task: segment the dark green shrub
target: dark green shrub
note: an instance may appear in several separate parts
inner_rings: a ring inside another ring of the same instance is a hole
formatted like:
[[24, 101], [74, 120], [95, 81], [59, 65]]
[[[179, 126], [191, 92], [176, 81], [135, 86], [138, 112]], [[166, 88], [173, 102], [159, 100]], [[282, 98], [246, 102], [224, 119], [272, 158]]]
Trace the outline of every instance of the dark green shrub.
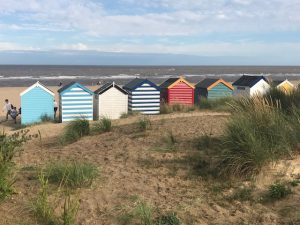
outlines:
[[104, 117], [99, 120], [100, 121], [95, 122], [94, 126], [93, 127], [93, 132], [98, 133], [104, 132], [108, 132], [111, 131], [112, 127], [112, 123], [111, 119]]
[[268, 193], [268, 197], [273, 200], [279, 200], [284, 198], [290, 194], [292, 193], [290, 188], [288, 186], [281, 183], [275, 183], [269, 187]]
[[97, 167], [92, 164], [84, 162], [78, 162], [74, 161], [70, 162], [59, 161], [61, 162], [56, 162], [48, 164], [45, 169], [45, 175], [49, 181], [55, 183], [65, 185], [65, 186], [74, 188], [81, 187], [90, 186], [97, 176], [98, 176], [99, 172]]
[[61, 140], [62, 142], [67, 144], [72, 143], [78, 140], [84, 136], [85, 136], [89, 135], [90, 131], [89, 121], [85, 119], [78, 119], [73, 121], [72, 121], [65, 127], [63, 135]]

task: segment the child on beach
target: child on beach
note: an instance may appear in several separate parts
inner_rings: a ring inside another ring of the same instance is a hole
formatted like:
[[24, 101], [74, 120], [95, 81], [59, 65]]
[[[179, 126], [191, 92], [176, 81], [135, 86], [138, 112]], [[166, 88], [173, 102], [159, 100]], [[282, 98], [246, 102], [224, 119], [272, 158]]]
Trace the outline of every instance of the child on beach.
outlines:
[[14, 120], [14, 121], [16, 125], [16, 121], [18, 114], [18, 112], [16, 108], [17, 107], [13, 107], [10, 112], [10, 115], [13, 120]]
[[9, 120], [8, 119], [8, 115], [9, 116], [12, 109], [12, 105], [7, 98], [6, 100], [5, 98], [5, 103], [3, 108], [3, 112], [6, 112], [6, 120], [5, 121]]

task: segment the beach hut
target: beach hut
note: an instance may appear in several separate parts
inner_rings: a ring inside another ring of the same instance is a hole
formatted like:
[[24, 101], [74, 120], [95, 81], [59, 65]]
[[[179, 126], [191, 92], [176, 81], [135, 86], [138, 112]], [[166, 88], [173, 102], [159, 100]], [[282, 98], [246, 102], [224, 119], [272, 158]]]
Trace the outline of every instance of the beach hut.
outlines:
[[194, 91], [195, 87], [182, 77], [178, 78], [170, 78], [164, 82], [160, 85], [161, 91], [161, 101], [169, 104], [176, 104], [193, 105], [194, 103]]
[[244, 75], [241, 77], [236, 81], [232, 84], [234, 88], [233, 96], [242, 96], [251, 97], [257, 95], [262, 95], [266, 93], [270, 88], [270, 86], [268, 80], [263, 76], [252, 76]]
[[233, 86], [229, 83], [223, 80], [224, 79], [210, 78], [206, 78], [198, 83], [195, 87], [196, 87], [195, 92], [195, 102], [198, 103], [203, 99], [212, 100], [232, 96], [233, 92]]
[[288, 94], [292, 92], [294, 88], [294, 85], [286, 79], [284, 80], [276, 80], [272, 81], [272, 85], [285, 93]]
[[123, 87], [128, 93], [128, 107], [129, 111], [134, 112], [139, 112], [143, 114], [159, 114], [160, 112], [160, 88], [155, 84], [147, 79], [145, 79], [135, 78], [135, 79], [131, 81]]
[[95, 110], [94, 109], [95, 114], [95, 118], [108, 117], [106, 118], [114, 119], [118, 119], [123, 113], [127, 113], [128, 111], [128, 94], [124, 89], [117, 85], [113, 82], [105, 84], [94, 92], [95, 96], [95, 100], [94, 104]]
[[65, 86], [58, 90], [59, 96], [59, 102], [60, 118], [61, 122], [71, 121], [80, 118], [84, 118], [88, 120], [93, 120], [93, 98], [94, 94], [92, 91], [80, 84], [75, 82], [71, 82], [71, 83]]
[[21, 117], [21, 124], [25, 125], [34, 123], [41, 122], [43, 117], [47, 117], [53, 119], [54, 117], [54, 93], [39, 82], [37, 82], [31, 86], [24, 91], [20, 94], [21, 100], [21, 108], [22, 112]]

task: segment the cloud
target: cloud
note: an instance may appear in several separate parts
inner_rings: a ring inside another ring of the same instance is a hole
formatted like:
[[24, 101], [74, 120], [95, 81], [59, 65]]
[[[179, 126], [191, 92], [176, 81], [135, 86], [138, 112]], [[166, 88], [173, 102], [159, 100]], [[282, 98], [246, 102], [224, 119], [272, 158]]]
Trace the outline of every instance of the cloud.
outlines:
[[[112, 6], [107, 6], [104, 0], [98, 2], [91, 0], [39, 0], [25, 0], [21, 1], [17, 0], [0, 0], [0, 15], [12, 15], [18, 18], [22, 29], [35, 29], [39, 30], [42, 26], [46, 30], [62, 29], [79, 31], [92, 36], [117, 36], [121, 35], [134, 36], [175, 36], [200, 35], [204, 33], [218, 32], [263, 32], [286, 31], [300, 31], [300, 7], [299, 0], [225, 0], [180, 0], [176, 1], [172, 0], [116, 0]], [[36, 27], [32, 26], [34, 23]]]
[[8, 42], [0, 42], [0, 51], [36, 51], [40, 49], [29, 46], [24, 46], [16, 43]]

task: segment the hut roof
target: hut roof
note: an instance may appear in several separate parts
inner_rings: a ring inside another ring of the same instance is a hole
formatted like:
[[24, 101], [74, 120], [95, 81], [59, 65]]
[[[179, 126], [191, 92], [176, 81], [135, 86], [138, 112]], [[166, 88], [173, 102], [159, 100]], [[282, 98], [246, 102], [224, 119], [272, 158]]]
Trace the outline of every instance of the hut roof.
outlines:
[[196, 87], [202, 88], [210, 90], [211, 89], [215, 86], [220, 83], [222, 83], [226, 86], [232, 90], [233, 90], [233, 88], [231, 84], [227, 82], [222, 79], [212, 78], [207, 78], [201, 81], [197, 84], [196, 83]]
[[54, 92], [53, 92], [41, 83], [38, 81], [37, 82], [22, 92], [20, 94], [21, 97], [23, 95], [30, 91], [36, 87], [39, 87], [44, 90], [50, 94], [54, 96]]
[[158, 86], [149, 80], [147, 79], [136, 78], [134, 79], [122, 87], [125, 89], [127, 89], [131, 90], [136, 88], [146, 82], [151, 84], [153, 86], [159, 88]]
[[94, 94], [91, 90], [84, 86], [76, 82], [72, 82], [64, 86], [57, 91], [60, 93], [62, 93], [67, 90], [73, 86], [75, 86], [75, 85], [79, 87], [85, 91], [91, 94], [92, 95]]
[[238, 79], [238, 80], [233, 83], [234, 86], [239, 86], [252, 87], [258, 82], [263, 79], [264, 80], [268, 83], [269, 83], [267, 79], [263, 76], [253, 76], [243, 75], [243, 76]]
[[159, 86], [162, 88], [171, 88], [177, 84], [177, 83], [182, 82], [183, 82], [192, 88], [195, 88], [194, 85], [193, 85], [186, 80], [182, 77], [178, 78], [170, 78], [164, 82]]
[[128, 94], [127, 91], [126, 91], [118, 85], [117, 85], [113, 82], [109, 82], [107, 83], [106, 83], [94, 92], [94, 93], [99, 95], [105, 92], [111, 88], [114, 87], [116, 88], [123, 93], [127, 95]]

